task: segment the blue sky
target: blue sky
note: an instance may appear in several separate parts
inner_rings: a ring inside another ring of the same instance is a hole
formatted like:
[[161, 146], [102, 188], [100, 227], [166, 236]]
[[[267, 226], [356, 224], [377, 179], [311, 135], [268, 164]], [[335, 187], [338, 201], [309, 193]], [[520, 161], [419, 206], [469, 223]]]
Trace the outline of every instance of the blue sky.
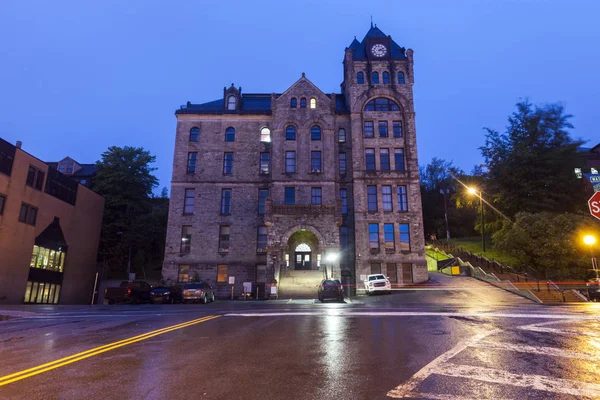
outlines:
[[12, 142], [23, 140], [23, 149], [44, 160], [55, 161], [68, 155], [80, 162], [95, 162], [109, 145], [143, 146], [156, 156], [160, 186], [170, 186], [175, 128], [174, 110], [187, 101], [198, 103], [220, 98], [224, 85], [241, 85], [246, 93], [283, 92], [305, 72], [307, 77], [326, 93], [339, 92], [344, 50], [355, 36], [361, 41], [369, 27], [371, 14], [376, 25], [403, 47], [415, 49], [415, 101], [420, 164], [426, 164], [434, 156], [446, 158], [467, 171], [482, 161], [478, 147], [484, 144], [484, 126], [502, 130], [517, 101], [527, 96], [534, 103], [563, 102], [574, 123], [573, 136], [597, 144], [600, 139], [595, 121], [600, 95], [600, 79], [596, 70], [600, 62], [597, 47], [600, 42], [600, 1], [592, 0], [489, 0], [301, 1], [153, 1], [149, 0], [57, 1], [3, 0], [0, 4], [0, 46], [3, 56], [0, 65], [0, 137]]

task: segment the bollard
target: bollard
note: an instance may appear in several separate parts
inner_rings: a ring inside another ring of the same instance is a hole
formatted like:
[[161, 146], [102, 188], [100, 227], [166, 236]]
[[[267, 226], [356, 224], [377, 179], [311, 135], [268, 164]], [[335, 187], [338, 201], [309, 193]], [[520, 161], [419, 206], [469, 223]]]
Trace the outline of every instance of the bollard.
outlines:
[[232, 286], [231, 289], [231, 300], [233, 300], [234, 296], [234, 286]]
[[258, 300], [258, 295], [259, 297], [258, 291], [258, 287], [256, 287], [256, 295], [255, 300]]

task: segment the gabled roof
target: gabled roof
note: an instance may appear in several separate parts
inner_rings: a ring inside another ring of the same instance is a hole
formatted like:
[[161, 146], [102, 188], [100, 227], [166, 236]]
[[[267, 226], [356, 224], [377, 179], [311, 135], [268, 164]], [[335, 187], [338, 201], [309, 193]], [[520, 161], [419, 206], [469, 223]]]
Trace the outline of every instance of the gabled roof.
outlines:
[[242, 94], [241, 108], [237, 110], [226, 110], [224, 106], [224, 101], [221, 99], [199, 104], [193, 104], [188, 102], [186, 106], [181, 106], [181, 109], [176, 110], [175, 114], [271, 114], [271, 94]]
[[[371, 27], [363, 39], [362, 42], [358, 42], [355, 38], [349, 47], [349, 49], [354, 50], [352, 59], [367, 59], [367, 39], [372, 38], [386, 38], [389, 36], [384, 33], [376, 26], [371, 26]], [[406, 58], [405, 48], [401, 47], [394, 41], [390, 39], [390, 55], [392, 59], [402, 59]]]

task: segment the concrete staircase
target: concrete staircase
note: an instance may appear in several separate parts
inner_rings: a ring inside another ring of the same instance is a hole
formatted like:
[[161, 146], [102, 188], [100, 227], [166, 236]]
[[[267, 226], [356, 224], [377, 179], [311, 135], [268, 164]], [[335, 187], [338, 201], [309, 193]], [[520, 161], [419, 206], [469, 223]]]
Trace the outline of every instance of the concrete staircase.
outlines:
[[315, 270], [292, 270], [281, 274], [279, 283], [278, 294], [278, 298], [317, 298], [319, 284], [324, 277], [323, 271]]

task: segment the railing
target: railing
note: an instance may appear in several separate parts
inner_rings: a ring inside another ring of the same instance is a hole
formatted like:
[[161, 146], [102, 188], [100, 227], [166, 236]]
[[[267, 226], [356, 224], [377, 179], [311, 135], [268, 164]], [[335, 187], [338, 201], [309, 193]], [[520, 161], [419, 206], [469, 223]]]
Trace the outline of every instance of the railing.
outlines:
[[566, 302], [564, 291], [553, 282], [550, 280], [548, 280], [547, 283], [547, 288], [548, 292], [550, 292], [554, 291], [560, 293], [560, 297], [561, 297], [563, 302]]

